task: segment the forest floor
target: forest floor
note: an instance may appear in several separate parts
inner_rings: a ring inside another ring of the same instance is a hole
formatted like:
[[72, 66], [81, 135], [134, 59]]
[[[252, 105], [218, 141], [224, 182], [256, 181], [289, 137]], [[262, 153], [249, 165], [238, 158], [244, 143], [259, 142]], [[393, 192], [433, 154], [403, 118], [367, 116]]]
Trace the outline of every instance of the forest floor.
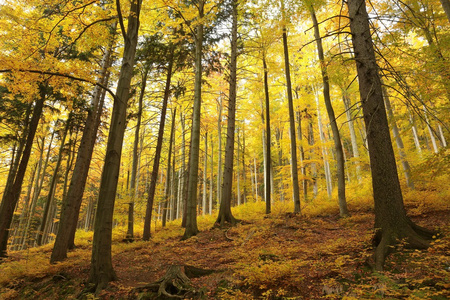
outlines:
[[24, 251], [11, 252], [9, 257], [0, 264], [0, 299], [108, 299], [155, 299], [134, 288], [159, 280], [171, 265], [192, 266], [216, 271], [211, 274], [191, 279], [198, 299], [450, 299], [450, 205], [447, 199], [437, 205], [426, 206], [417, 202], [407, 203], [407, 210], [412, 220], [425, 227], [439, 230], [440, 234], [436, 238], [429, 249], [421, 251], [404, 249], [400, 244], [388, 258], [385, 272], [373, 272], [372, 243], [374, 217], [372, 209], [353, 207], [352, 216], [344, 219], [339, 218], [335, 210], [311, 214], [295, 215], [289, 212], [291, 206], [275, 206], [272, 214], [264, 215], [264, 206], [262, 202], [247, 204], [235, 214], [240, 218], [247, 217], [237, 227], [213, 228], [214, 216], [199, 218], [200, 234], [185, 241], [179, 240], [183, 232], [178, 221], [172, 222], [165, 228], [158, 227], [150, 242], [137, 241], [132, 243], [120, 242], [125, 233], [114, 231], [113, 262], [118, 279], [99, 295], [82, 294], [89, 272], [91, 234], [86, 233], [77, 239], [78, 248], [69, 254], [67, 261], [53, 265], [49, 264], [51, 245]]

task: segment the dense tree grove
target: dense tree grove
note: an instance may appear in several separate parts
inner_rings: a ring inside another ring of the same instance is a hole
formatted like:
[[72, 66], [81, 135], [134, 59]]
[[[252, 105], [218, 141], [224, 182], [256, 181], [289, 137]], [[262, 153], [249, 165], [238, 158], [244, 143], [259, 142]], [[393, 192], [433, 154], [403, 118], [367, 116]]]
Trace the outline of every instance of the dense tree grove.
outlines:
[[219, 227], [233, 226], [241, 222], [232, 215], [232, 207], [264, 200], [267, 214], [271, 213], [273, 203], [292, 203], [292, 213], [298, 215], [321, 199], [333, 202], [341, 218], [352, 216], [352, 192], [360, 188], [373, 196], [375, 219], [374, 245], [376, 270], [383, 270], [387, 256], [400, 239], [407, 248], [426, 249], [436, 233], [413, 223], [407, 215], [402, 192], [412, 190], [425, 181], [428, 173], [415, 169], [426, 164], [441, 166], [448, 162], [450, 83], [450, 1], [424, 0], [389, 1], [265, 0], [188, 0], [123, 1], [119, 0], [39, 1], [4, 0], [0, 7], [0, 172], [0, 256], [5, 257], [12, 251], [53, 243], [51, 263], [65, 260], [78, 230], [94, 231], [89, 282], [94, 290], [100, 291], [116, 278], [112, 262], [112, 230], [125, 227], [123, 238], [129, 242], [141, 239], [150, 241], [155, 225], [182, 218], [183, 240], [198, 235], [197, 215], [216, 214]]

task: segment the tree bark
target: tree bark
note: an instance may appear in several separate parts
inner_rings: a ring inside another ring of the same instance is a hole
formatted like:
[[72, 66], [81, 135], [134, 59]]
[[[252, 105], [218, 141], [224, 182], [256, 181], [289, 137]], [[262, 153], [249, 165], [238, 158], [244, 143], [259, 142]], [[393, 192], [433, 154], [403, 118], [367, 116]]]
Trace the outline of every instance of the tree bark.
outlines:
[[360, 158], [358, 147], [354, 125], [351, 113], [351, 103], [346, 90], [343, 90], [343, 100], [346, 112], [347, 120], [349, 128], [351, 141], [353, 157], [359, 161], [355, 161], [356, 169], [356, 176], [359, 183], [361, 180], [361, 166], [359, 160], [359, 156]]
[[348, 6], [353, 45], [358, 76], [363, 113], [366, 128], [372, 178], [373, 193], [375, 206], [375, 226], [376, 232], [374, 237], [376, 270], [382, 271], [386, 256], [397, 242], [404, 239], [407, 247], [423, 249], [429, 246], [428, 238], [431, 238], [433, 233], [416, 225], [407, 217], [404, 206], [389, 129], [383, 98], [381, 83], [372, 42], [368, 16], [364, 0], [348, 0]]
[[270, 118], [270, 105], [268, 81], [268, 69], [266, 61], [266, 56], [265, 49], [263, 49], [263, 56], [264, 82], [265, 101], [266, 129], [266, 161], [265, 170], [266, 174], [265, 181], [265, 193], [266, 209], [265, 213], [270, 215], [271, 211], [271, 190], [270, 177], [271, 155], [271, 141]]
[[150, 186], [148, 192], [147, 204], [145, 218], [144, 222], [143, 239], [144, 241], [148, 241], [151, 236], [151, 222], [154, 202], [154, 198], [156, 187], [160, 161], [164, 132], [165, 122], [168, 102], [170, 94], [170, 87], [172, 75], [174, 56], [174, 47], [175, 46], [171, 45], [168, 61], [166, 80], [163, 102], [161, 112], [160, 122], [154, 160], [153, 169], [152, 169]]
[[[105, 94], [101, 90], [98, 86], [95, 86], [90, 108], [86, 120], [76, 158], [73, 173], [67, 193], [62, 202], [59, 226], [50, 260], [51, 264], [63, 260], [67, 257], [67, 251], [74, 248], [74, 239], [81, 205], [93, 152], [97, 135], [98, 128], [100, 124]], [[113, 45], [113, 40], [103, 56], [100, 74], [98, 82], [107, 85], [108, 72], [107, 70], [111, 63], [110, 57]]]
[[316, 41], [322, 76], [323, 82], [323, 92], [325, 104], [330, 122], [336, 154], [338, 189], [338, 194], [340, 214], [341, 217], [345, 217], [349, 214], [348, 212], [345, 193], [345, 162], [340, 135], [331, 101], [329, 81], [328, 73], [325, 62], [321, 36], [320, 37], [319, 27], [313, 6], [311, 4], [310, 9], [311, 17], [313, 21], [314, 29], [314, 33]]
[[448, 0], [440, 0], [441, 3], [444, 11], [450, 23], [450, 1]]
[[36, 242], [38, 246], [42, 245], [42, 241], [44, 234], [45, 227], [47, 223], [49, 209], [53, 200], [57, 182], [59, 169], [61, 164], [63, 151], [65, 144], [65, 142], [69, 128], [71, 120], [71, 115], [69, 112], [69, 116], [66, 122], [66, 126], [65, 126], [58, 155], [57, 162], [50, 182], [48, 194], [46, 198], [46, 202], [45, 202], [43, 214], [40, 226], [37, 237]]
[[232, 214], [231, 209], [232, 186], [233, 178], [234, 149], [235, 143], [235, 129], [236, 107], [237, 74], [237, 35], [238, 1], [234, 0], [232, 2], [232, 19], [231, 42], [230, 68], [229, 87], [229, 97], [227, 123], [227, 133], [225, 153], [225, 159], [221, 197], [219, 213], [216, 221], [220, 226], [224, 226], [226, 222], [234, 226], [237, 221]]
[[131, 199], [130, 200], [128, 214], [127, 230], [126, 239], [131, 241], [134, 237], [134, 205], [136, 200], [138, 187], [137, 186], [137, 180], [139, 160], [139, 151], [140, 131], [143, 108], [143, 100], [147, 83], [147, 79], [150, 67], [146, 64], [144, 67], [138, 104], [137, 123], [136, 123], [132, 155], [132, 166], [130, 184]]
[[[194, 95], [193, 115], [191, 135], [191, 140], [189, 166], [188, 192], [186, 209], [186, 226], [183, 239], [189, 238], [195, 235], [199, 232], [197, 225], [197, 197], [198, 181], [200, 133], [201, 102], [202, 78], [202, 62], [203, 34], [204, 26], [201, 22], [196, 26], [195, 39], [195, 72]], [[205, 2], [204, 0], [200, 0], [197, 5], [198, 11], [198, 16], [200, 20], [204, 17], [204, 8]]]
[[[283, 25], [282, 31], [283, 45], [284, 51], [285, 71], [287, 90], [289, 113], [290, 135], [291, 164], [292, 180], [293, 195], [294, 207], [294, 213], [301, 214], [300, 199], [300, 195], [298, 177], [297, 152], [295, 118], [293, 106], [293, 101], [291, 81], [289, 58], [289, 53], [287, 39], [287, 30], [285, 25]], [[280, 0], [284, 22], [286, 19], [284, 5], [284, 0]]]
[[385, 87], [383, 85], [382, 89], [388, 118], [392, 128], [393, 136], [396, 142], [400, 159], [404, 173], [407, 185], [410, 189], [414, 190], [414, 183], [412, 179], [411, 170], [409, 163], [406, 157], [406, 154], [404, 148], [403, 140], [401, 139], [400, 132], [397, 125], [395, 116], [394, 116], [390, 101], [390, 99]]
[[101, 178], [97, 208], [94, 225], [94, 231], [89, 282], [96, 287], [96, 293], [105, 288], [109, 282], [117, 278], [112, 265], [111, 248], [112, 236], [113, 214], [119, 174], [123, 139], [126, 126], [126, 117], [127, 103], [129, 98], [131, 81], [133, 75], [134, 61], [138, 38], [139, 22], [139, 17], [141, 9], [141, 0], [130, 3], [130, 13], [128, 19], [128, 27], [126, 33], [123, 24], [123, 20], [120, 20], [125, 45], [124, 49], [121, 69], [119, 75], [119, 79], [115, 96], [106, 151], [105, 161]]
[[205, 215], [207, 210], [206, 211], [207, 195], [207, 186], [208, 160], [208, 132], [205, 132], [204, 145], [205, 148], [204, 153], [204, 159], [203, 178], [203, 186], [202, 205], [202, 215]]
[[172, 147], [174, 138], [175, 124], [176, 108], [173, 113], [172, 123], [170, 136], [169, 141], [168, 155], [167, 164], [166, 179], [164, 195], [163, 215], [162, 220], [162, 226], [165, 227], [167, 220], [167, 216], [168, 204], [170, 197], [170, 187], [171, 169], [171, 165]]
[[0, 257], [5, 257], [7, 254], [7, 246], [10, 227], [14, 212], [21, 193], [23, 181], [26, 171], [31, 153], [34, 138], [42, 112], [46, 95], [46, 84], [42, 82], [39, 86], [39, 96], [35, 103], [30, 123], [27, 137], [21, 160], [18, 167], [14, 182], [9, 190], [4, 191], [5, 195], [0, 207]]

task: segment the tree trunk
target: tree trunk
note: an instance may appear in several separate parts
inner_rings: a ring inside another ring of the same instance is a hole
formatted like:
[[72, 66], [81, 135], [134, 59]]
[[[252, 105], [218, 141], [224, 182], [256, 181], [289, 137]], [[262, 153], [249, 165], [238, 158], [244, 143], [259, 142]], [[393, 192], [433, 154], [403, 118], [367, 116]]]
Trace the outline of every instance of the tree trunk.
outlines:
[[411, 169], [404, 150], [404, 145], [400, 135], [400, 132], [397, 126], [396, 119], [393, 113], [388, 93], [383, 85], [382, 89], [388, 118], [390, 122], [394, 138], [396, 142], [399, 153], [400, 160], [402, 165], [407, 185], [410, 189], [414, 190], [414, 184], [411, 173]]
[[208, 132], [205, 132], [204, 144], [205, 148], [204, 153], [204, 160], [203, 179], [203, 184], [202, 211], [202, 215], [205, 215], [206, 213], [207, 193], [207, 178], [208, 168], [207, 170], [208, 164]]
[[124, 42], [124, 49], [122, 62], [113, 107], [106, 151], [105, 161], [101, 178], [97, 208], [94, 225], [94, 234], [92, 246], [92, 251], [89, 283], [93, 284], [98, 292], [105, 288], [109, 282], [116, 279], [116, 275], [113, 269], [112, 262], [111, 251], [113, 216], [116, 193], [120, 167], [122, 148], [124, 134], [126, 127], [126, 116], [127, 104], [130, 94], [130, 87], [133, 74], [134, 62], [138, 38], [139, 20], [139, 16], [141, 9], [141, 0], [130, 3], [130, 13], [128, 19], [127, 32], [123, 27], [123, 20], [120, 20]]
[[170, 86], [171, 82], [173, 65], [174, 57], [174, 47], [175, 46], [171, 45], [168, 61], [166, 80], [163, 102], [161, 112], [160, 122], [154, 160], [153, 169], [152, 169], [150, 186], [148, 192], [147, 204], [145, 218], [144, 222], [143, 237], [143, 241], [148, 241], [151, 236], [151, 224], [155, 192], [156, 188], [157, 181], [157, 177], [159, 170], [160, 159], [163, 140], [165, 123], [167, 108], [168, 101], [170, 94]]
[[42, 240], [44, 235], [44, 231], [46, 226], [48, 217], [49, 209], [53, 200], [55, 192], [58, 176], [59, 169], [61, 164], [63, 151], [64, 150], [65, 142], [71, 121], [71, 115], [69, 112], [69, 116], [66, 122], [66, 126], [65, 126], [58, 155], [57, 163], [56, 163], [49, 187], [48, 195], [47, 195], [42, 218], [40, 226], [37, 237], [36, 242], [38, 246], [42, 245]]
[[[91, 106], [88, 113], [77, 154], [73, 173], [66, 196], [62, 200], [59, 226], [50, 260], [51, 264], [67, 258], [67, 251], [74, 248], [74, 240], [78, 219], [80, 209], [88, 175], [90, 164], [101, 119], [105, 94], [101, 90], [97, 85], [92, 96]], [[111, 55], [113, 44], [113, 38], [103, 57], [101, 65], [102, 69], [99, 76], [98, 82], [107, 84], [108, 74], [107, 70], [111, 63]]]
[[163, 216], [162, 219], [162, 226], [165, 227], [167, 219], [168, 201], [169, 203], [170, 195], [170, 187], [171, 169], [171, 165], [172, 147], [174, 138], [175, 124], [176, 108], [173, 113], [171, 131], [169, 141], [168, 156], [167, 163], [166, 182], [164, 194]]
[[322, 44], [322, 40], [320, 35], [318, 22], [315, 13], [313, 6], [310, 6], [310, 11], [314, 27], [314, 33], [316, 41], [322, 76], [323, 82], [323, 92], [325, 104], [330, 122], [336, 154], [338, 187], [338, 193], [340, 216], [344, 217], [348, 215], [348, 211], [347, 206], [345, 192], [345, 164], [341, 140], [334, 112], [331, 101], [329, 81], [328, 74], [324, 57], [324, 53]]
[[213, 157], [214, 159], [213, 151], [214, 145], [213, 140], [214, 139], [210, 138], [211, 142], [211, 147], [210, 164], [210, 168], [211, 172], [210, 177], [209, 196], [209, 215], [213, 214], [212, 213], [213, 199], [213, 186], [214, 176]]
[[[195, 72], [194, 95], [193, 115], [191, 137], [189, 168], [188, 191], [186, 217], [186, 226], [183, 239], [189, 238], [195, 235], [199, 232], [197, 225], [197, 197], [198, 181], [200, 133], [201, 101], [202, 75], [203, 29], [203, 25], [200, 21], [196, 28], [195, 37]], [[200, 0], [197, 5], [200, 20], [204, 15], [204, 0]]]
[[232, 186], [233, 178], [234, 149], [235, 143], [235, 129], [236, 107], [237, 72], [237, 35], [238, 1], [234, 0], [232, 2], [232, 19], [231, 42], [230, 68], [229, 87], [229, 97], [227, 123], [227, 133], [225, 153], [225, 159], [221, 197], [219, 213], [216, 222], [222, 226], [226, 223], [233, 225], [235, 225], [237, 221], [232, 214], [231, 209]]
[[351, 141], [353, 157], [359, 161], [355, 161], [356, 169], [356, 175], [358, 182], [361, 182], [361, 166], [359, 160], [360, 155], [359, 154], [358, 145], [357, 143], [353, 120], [351, 113], [351, 103], [346, 90], [343, 90], [343, 100], [346, 112], [347, 120], [349, 127]]
[[266, 62], [266, 56], [265, 49], [263, 49], [263, 58], [264, 80], [265, 103], [266, 121], [266, 160], [265, 170], [266, 174], [265, 181], [265, 193], [266, 209], [265, 213], [267, 214], [271, 213], [271, 190], [270, 177], [271, 155], [271, 141], [270, 118], [270, 106], [268, 82], [268, 68]]
[[42, 112], [46, 95], [46, 84], [42, 82], [39, 86], [39, 96], [35, 103], [35, 104], [29, 126], [28, 134], [22, 155], [13, 184], [12, 184], [10, 189], [4, 191], [5, 195], [0, 207], [0, 257], [5, 257], [7, 254], [8, 237], [11, 223], [15, 209], [21, 193], [23, 181], [26, 171], [31, 153], [34, 138]]
[[407, 247], [424, 249], [430, 245], [426, 238], [431, 238], [432, 233], [412, 223], [406, 214], [399, 182], [394, 153], [390, 136], [388, 122], [384, 105], [380, 79], [372, 42], [368, 16], [364, 0], [348, 0], [348, 6], [353, 45], [358, 76], [364, 120], [366, 125], [372, 180], [373, 192], [375, 207], [375, 226], [376, 232], [374, 237], [376, 270], [382, 271], [386, 255], [397, 242], [404, 239]]
[[301, 164], [301, 173], [303, 178], [302, 181], [302, 187], [304, 199], [305, 202], [309, 201], [308, 200], [308, 187], [306, 175], [306, 170], [304, 162], [305, 158], [303, 145], [302, 126], [302, 117], [301, 112], [298, 111], [297, 114], [298, 125], [297, 129], [297, 133], [299, 141], [300, 160]]
[[128, 214], [127, 230], [126, 239], [128, 240], [132, 240], [134, 236], [134, 207], [137, 196], [137, 180], [139, 160], [139, 151], [140, 131], [142, 115], [143, 107], [143, 100], [147, 83], [147, 79], [150, 67], [146, 64], [143, 71], [143, 74], [138, 104], [137, 123], [136, 123], [132, 155], [132, 166], [130, 184], [131, 199], [130, 200]]
[[445, 11], [445, 13], [450, 23], [450, 1], [448, 0], [440, 0], [441, 3], [444, 11]]
[[[298, 177], [297, 152], [295, 118], [293, 106], [293, 101], [291, 81], [289, 58], [289, 55], [287, 39], [287, 32], [286, 27], [287, 26], [283, 25], [282, 31], [284, 53], [285, 71], [287, 90], [289, 113], [290, 135], [291, 164], [292, 180], [293, 195], [294, 207], [294, 213], [301, 214], [300, 199], [300, 195]], [[285, 14], [284, 4], [284, 0], [280, 0], [284, 23], [287, 22]]]
[[220, 206], [221, 195], [222, 189], [222, 180], [223, 176], [222, 167], [222, 121], [223, 101], [222, 96], [220, 93], [217, 103], [218, 101], [218, 125], [217, 123], [218, 129], [217, 127], [218, 133], [218, 149], [217, 178], [217, 183], [216, 181], [217, 187], [216, 186], [217, 191], [217, 204], [216, 208]]
[[328, 152], [325, 143], [325, 138], [321, 117], [319, 105], [319, 98], [316, 92], [315, 94], [317, 109], [317, 119], [318, 123], [320, 140], [322, 144], [321, 146], [324, 165], [324, 172], [325, 176], [327, 193], [329, 198], [331, 198], [332, 194], [332, 185], [330, 168], [328, 158]]
[[425, 105], [423, 105], [423, 108], [425, 120], [430, 137], [432, 144], [434, 153], [438, 153], [439, 151], [437, 145], [436, 139], [434, 135], [434, 132], [430, 124], [427, 112], [427, 109]]

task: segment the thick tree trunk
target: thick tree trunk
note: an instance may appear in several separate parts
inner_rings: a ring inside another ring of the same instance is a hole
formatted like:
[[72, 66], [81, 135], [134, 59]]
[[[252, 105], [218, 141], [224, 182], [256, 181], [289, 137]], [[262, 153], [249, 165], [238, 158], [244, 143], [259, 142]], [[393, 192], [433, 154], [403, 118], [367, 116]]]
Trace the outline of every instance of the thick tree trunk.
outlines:
[[404, 239], [407, 247], [416, 248], [425, 248], [430, 245], [426, 238], [431, 238], [432, 233], [412, 223], [406, 214], [399, 182], [394, 153], [390, 136], [388, 122], [384, 105], [381, 83], [372, 42], [368, 16], [364, 0], [348, 0], [347, 4], [349, 9], [350, 25], [359, 83], [364, 119], [366, 125], [375, 207], [375, 227], [376, 231], [374, 241], [376, 248], [375, 253], [376, 269], [381, 271], [387, 254], [398, 241]]
[[232, 214], [231, 209], [232, 188], [235, 138], [236, 99], [237, 81], [237, 34], [238, 0], [232, 0], [232, 19], [231, 42], [230, 68], [229, 87], [229, 97], [227, 121], [227, 133], [225, 153], [225, 159], [221, 197], [219, 213], [216, 222], [222, 226], [226, 223], [233, 225], [235, 225], [237, 221]]
[[[186, 226], [183, 239], [189, 238], [195, 235], [199, 232], [197, 225], [197, 197], [198, 181], [200, 133], [201, 102], [202, 74], [203, 30], [203, 23], [198, 23], [195, 34], [195, 72], [194, 95], [193, 115], [191, 137], [189, 168], [188, 190], [186, 210]], [[204, 0], [200, 0], [197, 5], [199, 16], [198, 14], [199, 19], [202, 19], [204, 15]]]
[[445, 11], [445, 13], [450, 23], [450, 1], [448, 0], [440, 0], [441, 3], [444, 11]]
[[340, 135], [331, 101], [329, 81], [328, 74], [324, 57], [324, 53], [322, 44], [322, 40], [320, 35], [318, 22], [315, 13], [313, 6], [310, 6], [310, 11], [314, 27], [314, 33], [316, 41], [322, 76], [323, 82], [323, 92], [325, 104], [330, 122], [336, 154], [338, 189], [338, 193], [340, 216], [344, 217], [348, 215], [348, 211], [347, 206], [345, 192], [345, 162]]
[[109, 282], [116, 279], [116, 275], [113, 269], [112, 262], [111, 251], [113, 216], [120, 166], [123, 140], [126, 124], [126, 117], [127, 103], [129, 98], [131, 81], [133, 75], [134, 61], [138, 38], [139, 22], [139, 17], [141, 9], [141, 0], [135, 2], [131, 2], [128, 22], [127, 31], [121, 26], [125, 45], [123, 55], [122, 64], [117, 85], [116, 95], [114, 101], [103, 170], [101, 178], [97, 208], [94, 227], [94, 234], [92, 248], [91, 264], [89, 282], [95, 286], [97, 292], [105, 288]]
[[31, 153], [34, 138], [42, 112], [46, 95], [46, 83], [41, 83], [39, 87], [39, 98], [36, 100], [29, 126], [28, 134], [26, 140], [25, 145], [13, 184], [12, 184], [10, 190], [4, 191], [5, 195], [0, 207], [0, 257], [5, 257], [7, 248], [8, 238], [10, 227], [14, 212], [21, 193], [23, 181], [26, 171]]
[[159, 171], [159, 167], [162, 147], [164, 132], [165, 123], [167, 108], [168, 101], [170, 94], [170, 86], [171, 82], [173, 65], [174, 57], [174, 47], [172, 44], [169, 55], [167, 71], [165, 88], [160, 120], [158, 135], [153, 167], [151, 175], [151, 179], [150, 186], [148, 192], [147, 204], [145, 218], [144, 222], [143, 239], [145, 241], [149, 241], [151, 234], [151, 224], [155, 192], [156, 188], [157, 180], [157, 176]]

